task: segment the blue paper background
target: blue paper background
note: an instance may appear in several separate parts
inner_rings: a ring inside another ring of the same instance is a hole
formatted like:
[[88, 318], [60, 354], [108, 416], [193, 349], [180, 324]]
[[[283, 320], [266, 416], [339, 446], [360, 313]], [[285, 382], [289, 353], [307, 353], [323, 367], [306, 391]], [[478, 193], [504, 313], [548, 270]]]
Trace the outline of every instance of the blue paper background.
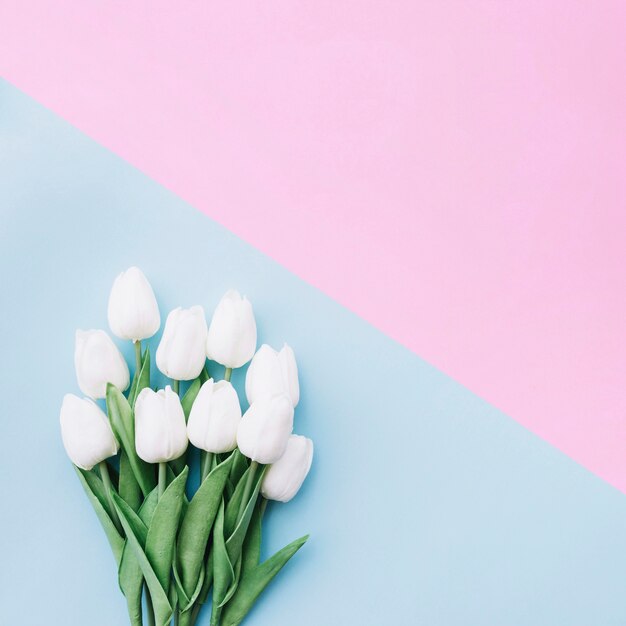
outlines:
[[[255, 306], [261, 340], [277, 347], [287, 340], [298, 354], [303, 399], [296, 413], [296, 431], [314, 438], [317, 451], [309, 480], [292, 504], [271, 506], [266, 521], [266, 555], [308, 531], [313, 537], [264, 594], [246, 624], [279, 626], [336, 624], [375, 625], [609, 626], [626, 624], [626, 501], [622, 495], [480, 399], [207, 218], [6, 83], [0, 82], [0, 267], [2, 302], [0, 349], [2, 403], [0, 492], [2, 496], [0, 594], [3, 601], [0, 623], [25, 626], [49, 624], [107, 626], [127, 623], [109, 546], [64, 453], [58, 430], [58, 412], [64, 392], [78, 392], [73, 370], [74, 328], [106, 328], [106, 302], [114, 275], [131, 264], [142, 267], [155, 287], [163, 315], [177, 305], [204, 304], [208, 317], [222, 293], [232, 285], [248, 295]], [[233, 375], [241, 390], [243, 371]], [[419, 289], [407, 279], [406, 290]], [[122, 346], [130, 359], [132, 346]]]

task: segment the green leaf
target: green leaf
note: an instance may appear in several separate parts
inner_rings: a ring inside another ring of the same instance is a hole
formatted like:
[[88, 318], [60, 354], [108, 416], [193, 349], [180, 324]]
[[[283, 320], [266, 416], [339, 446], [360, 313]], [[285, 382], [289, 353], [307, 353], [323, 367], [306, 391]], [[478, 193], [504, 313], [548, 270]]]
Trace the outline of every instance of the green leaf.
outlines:
[[242, 551], [242, 576], [244, 576], [258, 565], [260, 561], [262, 530], [262, 520], [266, 508], [267, 502], [266, 498], [261, 498], [255, 508], [243, 546]]
[[[112, 484], [119, 494], [119, 472], [112, 464], [107, 462], [108, 471]], [[94, 468], [94, 472], [95, 471], [97, 466], [97, 470], [98, 474], [102, 479], [99, 464]]]
[[140, 370], [135, 372], [128, 398], [129, 405], [134, 408], [136, 398], [143, 389], [150, 386], [150, 353], [149, 348], [146, 348], [142, 357], [141, 366]]
[[139, 517], [143, 522], [148, 530], [150, 527], [155, 510], [158, 503], [158, 487], [155, 487], [144, 501], [139, 511]]
[[196, 588], [191, 596], [187, 605], [181, 608], [181, 612], [184, 612], [190, 609], [199, 597], [202, 590], [204, 586], [205, 573], [205, 569], [203, 567], [201, 570], [201, 574], [198, 581]]
[[209, 372], [206, 366], [205, 364], [205, 366], [202, 370], [198, 378], [199, 378], [201, 384], [203, 384], [208, 380], [209, 380], [210, 376]]
[[176, 588], [178, 592], [178, 596], [181, 606], [188, 606], [190, 599], [185, 591], [181, 581], [180, 576], [178, 571], [177, 560], [176, 555], [174, 558], [173, 569], [174, 581]]
[[235, 562], [234, 569], [234, 578], [226, 595], [220, 604], [219, 607], [221, 610], [227, 602], [229, 602], [237, 590], [241, 574], [241, 560], [240, 558]]
[[139, 510], [143, 498], [141, 489], [133, 472], [129, 460], [128, 456], [122, 449], [120, 456], [120, 463], [118, 491], [120, 495], [131, 507], [135, 511]]
[[[118, 574], [119, 586], [126, 598], [131, 626], [142, 626], [142, 594], [144, 577], [134, 551], [127, 540], [124, 547]], [[158, 491], [156, 487], [149, 495], [139, 510], [139, 517], [145, 526], [142, 530], [142, 536], [147, 536], [148, 528], [158, 500]]]
[[162, 585], [149, 560], [143, 547], [146, 543], [149, 531], [141, 519], [117, 494], [113, 493], [113, 500], [129, 544], [133, 550], [146, 582], [152, 601], [158, 626], [168, 626], [171, 620], [173, 610], [166, 591]]
[[183, 408], [186, 422], [188, 420], [192, 406], [200, 390], [202, 384], [200, 378], [196, 378], [191, 384], [184, 395], [181, 400], [181, 404]]
[[258, 496], [263, 476], [267, 467], [263, 467], [255, 477], [255, 486], [250, 496], [241, 520], [236, 526], [238, 514], [248, 473], [251, 470], [247, 470], [238, 485], [232, 500], [229, 503], [225, 520], [225, 528], [228, 538], [227, 545], [230, 557], [233, 563], [237, 560], [241, 552], [241, 549]]
[[249, 499], [241, 519], [235, 529], [226, 542], [226, 547], [231, 564], [234, 564], [234, 578], [228, 591], [220, 603], [220, 607], [230, 600], [237, 588], [241, 571], [241, 556], [243, 543], [254, 511], [260, 489], [262, 479], [266, 469], [264, 467], [258, 474], [256, 478], [256, 485]]
[[122, 555], [124, 543], [124, 539], [117, 530], [112, 520], [107, 497], [104, 486], [101, 479], [92, 471], [87, 471], [74, 466], [75, 470], [88, 498], [92, 505], [102, 525], [110, 544], [117, 564], [119, 565]]
[[174, 477], [178, 476], [184, 469], [187, 465], [187, 452], [180, 457], [169, 462], [168, 464], [168, 468], [172, 473]]
[[231, 479], [228, 479], [225, 486], [224, 491], [224, 496], [226, 501], [229, 502], [232, 497], [234, 493], [234, 488], [230, 480]]
[[[188, 611], [194, 604], [200, 595], [204, 587], [205, 571], [204, 567], [201, 568], [200, 573], [196, 587], [190, 597], [188, 595], [184, 589], [176, 565], [174, 563], [174, 577], [177, 593], [178, 591], [178, 602], [181, 608], [180, 609], [181, 613]], [[176, 563], [176, 556], [173, 562]]]
[[173, 613], [177, 612], [178, 604], [178, 597], [176, 589], [174, 585], [170, 585], [169, 590], [168, 596], [170, 604], [172, 608]]
[[234, 452], [235, 456], [231, 470], [230, 479], [233, 485], [237, 485], [241, 480], [249, 465], [248, 460], [237, 448]]
[[228, 553], [224, 539], [224, 504], [222, 500], [219, 507], [215, 522], [215, 527], [213, 535], [213, 605], [216, 607], [221, 604], [235, 578], [235, 574]]
[[[249, 469], [246, 469], [236, 484], [235, 489], [226, 506], [225, 513], [225, 520], [224, 524], [225, 530], [225, 534], [227, 537], [234, 531], [236, 524], [241, 501], [243, 494]], [[236, 456], [232, 464], [237, 462]]]
[[304, 544], [310, 536], [306, 535], [291, 543], [264, 562], [242, 576], [235, 595], [225, 607], [222, 614], [221, 626], [238, 626], [250, 610], [261, 593], [290, 559]]
[[182, 586], [188, 598], [192, 595], [197, 585], [203, 566], [205, 554], [210, 532], [221, 502], [223, 489], [229, 473], [233, 457], [232, 454], [207, 476], [191, 500], [181, 524], [177, 546], [177, 564]]
[[155, 469], [138, 457], [135, 447], [135, 439], [134, 416], [130, 405], [125, 397], [114, 385], [108, 384], [106, 398], [109, 416], [112, 427], [122, 447], [128, 458], [129, 463], [145, 498], [156, 485]]
[[203, 583], [202, 588], [197, 600], [198, 604], [204, 604], [206, 601], [210, 590], [213, 583], [214, 559], [214, 551], [210, 550], [207, 557], [205, 567], [205, 574]]
[[167, 488], [157, 503], [148, 531], [145, 549], [146, 554], [163, 588], [168, 590], [175, 544], [183, 503], [185, 486], [189, 468], [185, 467], [183, 471]]

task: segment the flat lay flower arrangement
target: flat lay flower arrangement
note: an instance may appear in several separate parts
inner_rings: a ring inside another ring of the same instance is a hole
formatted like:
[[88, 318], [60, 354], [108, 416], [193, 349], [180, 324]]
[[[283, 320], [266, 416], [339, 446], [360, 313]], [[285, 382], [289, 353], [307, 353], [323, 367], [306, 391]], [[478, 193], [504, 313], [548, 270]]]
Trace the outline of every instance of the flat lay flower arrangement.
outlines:
[[[265, 561], [260, 563], [261, 525], [268, 500], [287, 502], [298, 492], [310, 469], [314, 447], [310, 439], [292, 434], [294, 410], [299, 400], [298, 372], [293, 350], [286, 344], [279, 352], [264, 344], [257, 352], [257, 330], [251, 303], [234, 290], [224, 294], [208, 326], [201, 306], [174, 309], [168, 315], [156, 354], [156, 365], [172, 382], [162, 390], [151, 387], [151, 356], [141, 341], [155, 335], [160, 326], [160, 314], [152, 287], [140, 269], [133, 267], [115, 278], [108, 302], [108, 321], [114, 336], [134, 342], [136, 364], [132, 384], [128, 365], [112, 338], [103, 330], [76, 331], [75, 363], [78, 386], [86, 398], [66, 394], [60, 412], [62, 440], [84, 489], [106, 533], [118, 567], [118, 584], [126, 599], [131, 626], [167, 626], [173, 619], [178, 626], [195, 625], [203, 605], [211, 603], [211, 626], [240, 624], [266, 586], [307, 540], [308, 535], [294, 541]], [[249, 407], [243, 416], [237, 392], [230, 382], [232, 370], [250, 362], [244, 385]], [[192, 446], [200, 450], [199, 486], [192, 495], [189, 478]], [[225, 367], [222, 381], [207, 372], [207, 358]], [[106, 414], [95, 400], [106, 399]], [[189, 381], [182, 395], [181, 381]]]

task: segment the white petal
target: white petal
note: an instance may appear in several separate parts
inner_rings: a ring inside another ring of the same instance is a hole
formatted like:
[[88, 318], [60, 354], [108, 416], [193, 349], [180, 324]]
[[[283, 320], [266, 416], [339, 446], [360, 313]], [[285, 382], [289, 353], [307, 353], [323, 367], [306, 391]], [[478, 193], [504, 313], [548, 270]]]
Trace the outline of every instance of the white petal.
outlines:
[[283, 454], [293, 427], [293, 407], [289, 398], [285, 394], [272, 397], [263, 397], [252, 404], [241, 420], [237, 435], [237, 442], [241, 452], [253, 460], [263, 464], [271, 464], [278, 460]]
[[202, 306], [195, 306], [188, 309], [177, 308], [168, 315], [161, 341], [157, 349], [156, 360], [158, 368], [166, 375], [175, 380], [191, 380], [197, 377], [201, 372], [206, 360], [205, 347], [207, 331], [207, 327]]
[[217, 361], [226, 367], [235, 368], [241, 367], [252, 358], [256, 345], [257, 334], [256, 325], [251, 303], [234, 290], [230, 290], [221, 299], [212, 317], [207, 336], [206, 351], [208, 358]]
[[105, 397], [107, 383], [111, 383], [122, 391], [128, 388], [130, 381], [128, 366], [121, 353], [110, 337], [102, 330], [83, 331], [79, 330], [76, 333], [75, 358], [75, 365], [78, 384], [84, 394], [96, 399]]
[[150, 337], [156, 333], [160, 325], [160, 314], [154, 293], [150, 284], [141, 270], [136, 267], [131, 267], [116, 278], [110, 293], [108, 308], [109, 325], [113, 333], [120, 338], [135, 341]]
[[285, 452], [281, 458], [266, 471], [261, 488], [263, 496], [269, 499], [286, 502], [292, 499], [300, 489], [310, 469], [313, 455], [313, 442], [308, 438], [297, 435], [290, 436]]
[[88, 399], [82, 399], [68, 393], [64, 398], [60, 415], [60, 419], [63, 443], [67, 453], [74, 464], [86, 470], [92, 469], [96, 464], [117, 453], [118, 447], [107, 417], [104, 413], [95, 403]]
[[168, 386], [165, 390], [161, 390], [157, 393], [148, 388], [141, 391], [135, 403], [135, 434], [137, 454], [145, 461], [151, 463], [158, 463], [172, 460], [182, 455], [187, 447], [187, 435], [183, 409], [178, 396]]

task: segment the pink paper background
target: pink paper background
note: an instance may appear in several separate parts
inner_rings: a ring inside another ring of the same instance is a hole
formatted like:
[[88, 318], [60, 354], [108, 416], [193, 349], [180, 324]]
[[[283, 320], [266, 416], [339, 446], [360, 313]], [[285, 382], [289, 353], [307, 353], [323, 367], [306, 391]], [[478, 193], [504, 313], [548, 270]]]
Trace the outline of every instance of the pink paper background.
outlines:
[[0, 71], [2, 76], [268, 254], [488, 400], [622, 490], [626, 490], [626, 330], [625, 160], [626, 146], [626, 2], [528, 1], [492, 2], [330, 2], [214, 3], [157, 1], [97, 3], [67, 0], [59, 2], [3, 2], [0, 6]]

